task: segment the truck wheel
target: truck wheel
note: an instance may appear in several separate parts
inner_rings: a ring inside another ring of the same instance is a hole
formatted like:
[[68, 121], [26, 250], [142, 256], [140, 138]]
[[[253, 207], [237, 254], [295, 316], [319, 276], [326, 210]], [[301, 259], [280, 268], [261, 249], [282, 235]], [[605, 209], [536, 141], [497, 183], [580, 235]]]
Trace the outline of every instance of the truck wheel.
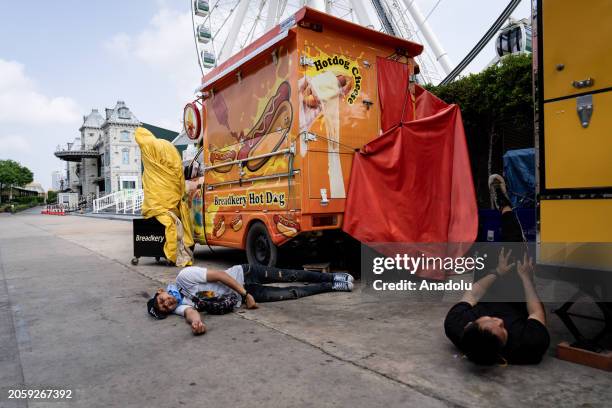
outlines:
[[267, 266], [275, 266], [278, 254], [278, 248], [272, 241], [270, 236], [264, 224], [259, 222], [252, 225], [247, 235], [246, 244], [246, 253], [249, 264], [257, 264]]

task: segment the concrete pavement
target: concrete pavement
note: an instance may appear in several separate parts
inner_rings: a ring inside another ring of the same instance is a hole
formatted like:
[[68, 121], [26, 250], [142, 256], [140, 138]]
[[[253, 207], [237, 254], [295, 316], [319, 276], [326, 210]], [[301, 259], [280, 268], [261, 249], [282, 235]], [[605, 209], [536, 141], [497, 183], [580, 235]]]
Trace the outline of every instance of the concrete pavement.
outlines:
[[[154, 264], [153, 259], [141, 258], [139, 266], [132, 266], [131, 223], [72, 216], [59, 217], [31, 214], [0, 215], [0, 389], [23, 383], [30, 387], [54, 385], [75, 388], [75, 400], [64, 406], [218, 406], [241, 407], [267, 406], [408, 407], [451, 406], [607, 406], [612, 397], [612, 374], [554, 359], [552, 347], [540, 366], [479, 368], [461, 358], [443, 335], [442, 322], [449, 303], [415, 303], [398, 296], [377, 297], [362, 292], [325, 294], [295, 301], [266, 304], [257, 310], [216, 317], [204, 317], [210, 331], [203, 337], [193, 337], [182, 319], [172, 316], [160, 323], [147, 318], [144, 301], [159, 285], [174, 278], [178, 269]], [[221, 249], [212, 254], [206, 248], [198, 247], [196, 265], [218, 268], [245, 261], [240, 251]], [[567, 335], [555, 317], [551, 317], [553, 344]], [[20, 406], [1, 395], [0, 406]], [[47, 406], [42, 404], [29, 401], [29, 406]]]

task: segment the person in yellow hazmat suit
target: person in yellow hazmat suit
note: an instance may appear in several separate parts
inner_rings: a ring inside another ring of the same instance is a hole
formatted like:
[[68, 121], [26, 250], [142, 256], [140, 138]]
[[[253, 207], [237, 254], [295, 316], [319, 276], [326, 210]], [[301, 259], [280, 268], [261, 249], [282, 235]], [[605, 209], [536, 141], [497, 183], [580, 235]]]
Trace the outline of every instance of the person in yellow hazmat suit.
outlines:
[[194, 245], [189, 209], [183, 199], [185, 194], [185, 183], [181, 158], [176, 148], [168, 141], [156, 138], [151, 132], [144, 128], [140, 127], [135, 130], [135, 139], [141, 150], [141, 157], [144, 168], [142, 179], [144, 194], [144, 199], [142, 207], [142, 214], [146, 219], [155, 217], [159, 222], [165, 226], [165, 237], [164, 252], [167, 259], [179, 266], [191, 265], [193, 256], [190, 248]]

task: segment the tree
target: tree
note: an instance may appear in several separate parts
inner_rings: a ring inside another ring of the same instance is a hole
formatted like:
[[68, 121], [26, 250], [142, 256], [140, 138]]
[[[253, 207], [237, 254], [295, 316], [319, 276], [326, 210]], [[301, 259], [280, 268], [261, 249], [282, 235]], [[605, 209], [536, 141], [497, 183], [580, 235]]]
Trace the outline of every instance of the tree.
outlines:
[[58, 192], [53, 190], [49, 190], [47, 193], [47, 203], [56, 203], [57, 201]]
[[499, 64], [488, 68], [479, 73], [466, 76], [446, 85], [438, 86], [426, 85], [427, 89], [446, 102], [457, 104], [461, 110], [468, 146], [479, 206], [488, 207], [489, 201], [487, 178], [490, 173], [501, 173], [503, 169], [503, 155], [507, 150], [534, 146], [534, 109], [532, 93], [532, 56], [527, 54], [505, 56]]
[[3, 190], [7, 187], [11, 188], [11, 192], [9, 194], [9, 202], [12, 198], [12, 186], [23, 186], [33, 181], [33, 173], [26, 167], [13, 160], [0, 160], [0, 201]]

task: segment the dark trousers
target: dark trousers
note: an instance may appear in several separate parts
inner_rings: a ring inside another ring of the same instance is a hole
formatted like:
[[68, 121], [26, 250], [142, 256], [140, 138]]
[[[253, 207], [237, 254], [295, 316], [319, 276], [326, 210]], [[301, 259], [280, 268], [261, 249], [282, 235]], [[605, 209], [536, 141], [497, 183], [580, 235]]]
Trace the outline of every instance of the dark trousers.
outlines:
[[[524, 290], [522, 282], [516, 271], [516, 265], [512, 270], [508, 272], [494, 283], [483, 297], [480, 302], [506, 302], [517, 303], [514, 306], [522, 310], [527, 306], [524, 303]], [[523, 261], [523, 254], [528, 248], [520, 244], [526, 242], [522, 228], [515, 213], [512, 210], [501, 214], [501, 240], [504, 242], [515, 243], [512, 246], [512, 254], [509, 263]], [[488, 270], [484, 270], [474, 276], [476, 281], [488, 274]], [[497, 266], [497, 255], [489, 258], [491, 261], [495, 260], [494, 265], [491, 265], [491, 270]], [[505, 248], [506, 253], [510, 248]], [[498, 249], [501, 250], [501, 245]]]
[[[242, 264], [244, 275], [245, 283], [244, 287], [254, 298], [258, 302], [269, 302], [300, 298], [326, 292], [332, 291], [333, 274], [301, 270], [283, 269], [258, 265]], [[265, 286], [265, 284], [272, 283], [290, 283], [292, 282], [302, 282], [311, 284], [304, 286], [291, 286], [283, 287]]]
[[509, 211], [501, 214], [501, 240], [504, 242], [525, 242], [526, 240], [521, 226], [516, 215], [513, 211]]

